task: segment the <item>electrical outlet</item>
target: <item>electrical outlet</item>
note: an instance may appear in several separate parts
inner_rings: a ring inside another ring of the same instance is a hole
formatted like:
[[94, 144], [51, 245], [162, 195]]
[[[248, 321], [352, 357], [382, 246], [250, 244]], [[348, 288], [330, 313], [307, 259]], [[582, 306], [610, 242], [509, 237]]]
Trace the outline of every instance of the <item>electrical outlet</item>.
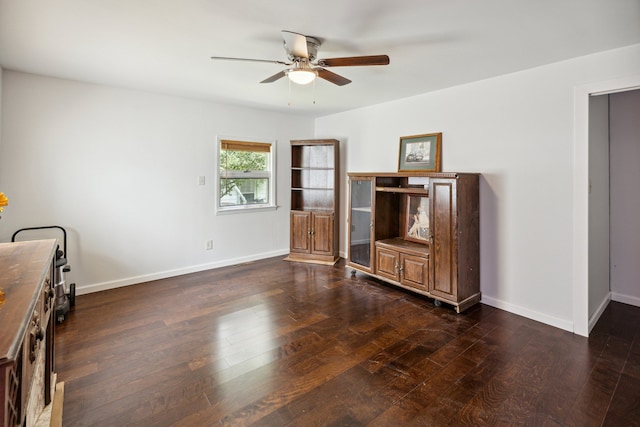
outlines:
[[204, 186], [205, 184], [205, 176], [198, 176], [198, 185], [200, 186]]
[[205, 249], [208, 250], [213, 250], [214, 246], [213, 244], [213, 240], [207, 240], [206, 243]]

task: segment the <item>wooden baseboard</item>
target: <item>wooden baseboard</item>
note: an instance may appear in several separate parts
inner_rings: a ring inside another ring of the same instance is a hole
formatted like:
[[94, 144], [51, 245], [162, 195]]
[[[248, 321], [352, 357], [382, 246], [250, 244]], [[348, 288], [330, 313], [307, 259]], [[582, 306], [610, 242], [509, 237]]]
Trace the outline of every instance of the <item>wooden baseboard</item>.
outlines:
[[62, 427], [62, 419], [64, 391], [64, 382], [56, 383], [51, 403], [45, 407], [35, 423], [32, 427]]
[[62, 427], [63, 404], [64, 396], [64, 382], [60, 382], [56, 384], [54, 396], [53, 397], [51, 414], [50, 427]]

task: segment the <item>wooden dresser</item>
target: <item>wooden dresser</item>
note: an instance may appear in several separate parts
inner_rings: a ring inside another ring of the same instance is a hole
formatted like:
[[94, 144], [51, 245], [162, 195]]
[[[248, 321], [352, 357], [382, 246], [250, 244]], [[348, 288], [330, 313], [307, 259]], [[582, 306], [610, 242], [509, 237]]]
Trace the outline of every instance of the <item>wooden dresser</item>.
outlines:
[[33, 426], [42, 411], [51, 401], [54, 378], [53, 359], [54, 339], [53, 292], [56, 240], [40, 240], [35, 241], [0, 244], [0, 336], [0, 422], [2, 426]]

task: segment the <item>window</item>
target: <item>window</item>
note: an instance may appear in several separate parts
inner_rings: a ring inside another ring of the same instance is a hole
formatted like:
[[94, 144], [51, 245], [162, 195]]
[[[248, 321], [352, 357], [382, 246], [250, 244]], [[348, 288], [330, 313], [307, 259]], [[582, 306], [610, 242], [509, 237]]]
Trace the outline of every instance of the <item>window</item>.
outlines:
[[219, 158], [218, 167], [218, 212], [262, 208], [275, 208], [275, 144], [270, 142], [241, 141], [221, 138], [218, 145]]

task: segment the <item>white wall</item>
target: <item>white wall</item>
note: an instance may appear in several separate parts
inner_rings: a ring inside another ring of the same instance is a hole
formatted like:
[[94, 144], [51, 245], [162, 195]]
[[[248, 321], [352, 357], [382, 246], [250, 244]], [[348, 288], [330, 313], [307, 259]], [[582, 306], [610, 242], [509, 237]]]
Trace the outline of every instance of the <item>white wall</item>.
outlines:
[[[325, 117], [316, 121], [316, 135], [329, 134], [342, 138], [347, 171], [397, 171], [398, 138], [403, 135], [443, 132], [443, 170], [481, 172], [481, 288], [484, 302], [568, 330], [573, 330], [573, 248], [574, 90], [579, 85], [637, 74], [640, 69], [640, 44], [629, 47], [601, 53], [397, 101]], [[345, 234], [341, 234], [341, 249], [346, 247]]]
[[[0, 226], [0, 241], [8, 241], [15, 230], [26, 226], [61, 225], [69, 231], [69, 256], [72, 270], [66, 279], [76, 283], [79, 293], [145, 281], [151, 279], [286, 253], [289, 246], [289, 140], [313, 137], [313, 119], [250, 109], [226, 106], [200, 101], [50, 78], [5, 70], [2, 79], [2, 145], [0, 149], [0, 187], [10, 198], [10, 208], [5, 210]], [[277, 198], [280, 208], [275, 211], [215, 216], [215, 147], [217, 135], [277, 139]], [[214, 251], [205, 251], [205, 242], [214, 239]], [[197, 186], [198, 175], [205, 175], [207, 186]]]
[[640, 222], [638, 218], [640, 207], [640, 90], [610, 95], [611, 169], [611, 291], [613, 300], [640, 306]]
[[[2, 113], [2, 82], [3, 70], [1, 66], [0, 68], [0, 153], [1, 155], [2, 141], [2, 119], [1, 121]], [[0, 192], [4, 192], [3, 191], [0, 187]]]
[[[574, 91], [578, 86], [636, 75], [640, 69], [640, 44], [427, 94], [312, 120], [305, 118], [225, 106], [211, 103], [48, 78], [4, 70], [3, 77], [0, 164], [0, 188], [10, 196], [10, 206], [0, 223], [0, 241], [7, 241], [14, 230], [27, 225], [59, 224], [70, 229], [72, 278], [81, 289], [95, 290], [287, 252], [288, 248], [288, 139], [316, 136], [341, 138], [343, 174], [347, 171], [396, 171], [399, 136], [443, 131], [443, 170], [481, 172], [481, 287], [484, 302], [568, 330], [573, 330], [573, 292], [575, 247], [573, 197], [575, 173], [574, 126]], [[213, 186], [196, 187], [196, 176], [205, 175], [212, 184], [215, 136], [219, 134], [278, 139], [279, 211], [235, 216], [214, 216]], [[341, 217], [341, 252], [346, 250], [344, 208]], [[204, 241], [213, 237], [216, 250], [204, 251]], [[344, 178], [342, 182], [343, 207], [348, 201]]]
[[610, 257], [609, 236], [609, 103], [609, 95], [591, 96], [589, 102], [589, 208], [588, 216], [589, 232], [589, 283], [588, 310], [591, 323], [595, 323], [605, 308], [610, 299], [609, 261]]

